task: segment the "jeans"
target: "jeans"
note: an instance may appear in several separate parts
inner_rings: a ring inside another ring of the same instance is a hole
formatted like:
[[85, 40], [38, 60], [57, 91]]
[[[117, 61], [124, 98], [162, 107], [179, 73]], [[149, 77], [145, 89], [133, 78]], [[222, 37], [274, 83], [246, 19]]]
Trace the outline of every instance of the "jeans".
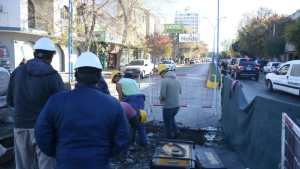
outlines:
[[34, 169], [38, 168], [39, 169], [54, 169], [55, 167], [55, 159], [50, 157], [49, 157], [40, 151], [40, 150], [36, 144], [34, 133], [34, 129], [25, 129], [15, 128], [14, 131], [15, 156], [16, 169]]
[[175, 118], [175, 117], [179, 110], [179, 107], [175, 108], [163, 108], [163, 118], [165, 129], [166, 136], [168, 139], [172, 139], [176, 138], [177, 132], [178, 134], [178, 129], [176, 125]]

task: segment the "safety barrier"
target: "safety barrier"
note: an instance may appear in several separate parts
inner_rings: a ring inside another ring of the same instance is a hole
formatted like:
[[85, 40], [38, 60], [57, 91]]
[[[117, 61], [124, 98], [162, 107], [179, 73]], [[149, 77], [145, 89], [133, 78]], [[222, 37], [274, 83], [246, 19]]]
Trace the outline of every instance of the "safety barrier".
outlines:
[[[221, 121], [226, 143], [228, 143], [231, 148], [236, 151], [241, 159], [248, 168], [259, 169], [276, 169], [280, 167], [281, 159], [281, 150], [282, 112], [287, 113], [292, 120], [300, 119], [300, 105], [287, 102], [263, 96], [256, 96], [252, 101], [246, 96], [251, 92], [244, 89], [243, 84], [237, 82], [228, 77], [225, 77], [222, 92], [222, 119]], [[296, 147], [295, 152], [299, 153], [299, 148]]]
[[214, 89], [219, 87], [220, 81], [221, 77], [220, 79], [220, 72], [217, 65], [215, 64], [217, 63], [210, 63], [209, 68], [209, 70], [206, 84], [208, 88]]
[[300, 169], [300, 129], [298, 125], [285, 113], [283, 113], [282, 116], [282, 126], [281, 153], [281, 169]]

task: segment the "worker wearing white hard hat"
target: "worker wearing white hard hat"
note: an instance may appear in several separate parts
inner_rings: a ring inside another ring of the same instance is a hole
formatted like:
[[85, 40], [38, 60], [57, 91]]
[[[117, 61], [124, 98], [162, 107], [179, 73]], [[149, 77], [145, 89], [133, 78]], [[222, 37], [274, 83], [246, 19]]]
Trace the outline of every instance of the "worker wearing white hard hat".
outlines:
[[[78, 169], [93, 168], [110, 169], [109, 161], [112, 156], [121, 153], [126, 150], [129, 140], [129, 125], [120, 103], [113, 97], [103, 93], [97, 87], [99, 77], [100, 79], [102, 66], [97, 56], [90, 52], [83, 52], [78, 58], [75, 64], [75, 75], [77, 83], [74, 90], [67, 92], [63, 92], [50, 98], [40, 115], [36, 127], [36, 136], [37, 144], [45, 154], [56, 158], [57, 162], [57, 169]], [[48, 141], [55, 139], [55, 141]]]
[[9, 106], [14, 107], [14, 133], [15, 159], [16, 169], [32, 168], [34, 163], [35, 165], [37, 161], [37, 168], [42, 169], [55, 169], [55, 160], [40, 152], [40, 149], [36, 146], [34, 134], [34, 129], [36, 122], [38, 116], [49, 97], [63, 90], [64, 90], [64, 84], [58, 72], [51, 66], [51, 62], [56, 50], [53, 42], [48, 37], [42, 37], [35, 42], [34, 49], [34, 58], [27, 61], [17, 67], [12, 73], [7, 94], [7, 102]]
[[34, 57], [36, 58], [43, 59], [49, 62], [50, 64], [52, 61], [52, 59], [55, 53], [56, 53], [56, 49], [54, 44], [51, 39], [50, 39], [46, 37], [41, 37], [43, 38], [38, 39], [35, 44], [33, 48], [34, 48]]

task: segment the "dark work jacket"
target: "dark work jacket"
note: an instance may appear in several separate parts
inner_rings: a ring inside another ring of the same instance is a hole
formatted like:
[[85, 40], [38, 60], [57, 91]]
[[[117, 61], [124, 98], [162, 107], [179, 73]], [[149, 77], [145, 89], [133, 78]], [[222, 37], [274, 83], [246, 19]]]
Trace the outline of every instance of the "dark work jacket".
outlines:
[[58, 93], [50, 98], [40, 115], [35, 128], [35, 133], [37, 144], [41, 150], [43, 152], [49, 156], [57, 158], [57, 169], [109, 169], [109, 160], [113, 155], [126, 150], [129, 138], [129, 127], [128, 122], [119, 102], [114, 98], [99, 91], [98, 87], [86, 86], [80, 84], [72, 91]]
[[99, 80], [98, 85], [98, 86], [100, 90], [101, 91], [106, 94], [110, 95], [110, 94], [107, 83], [106, 82], [102, 76]]
[[64, 90], [64, 85], [62, 79], [56, 70], [50, 64], [43, 60], [35, 58], [35, 59], [30, 60], [25, 64], [18, 66], [12, 73], [8, 89], [7, 101], [8, 105], [15, 108], [15, 128], [34, 128], [36, 120], [40, 112], [50, 96], [60, 91]]

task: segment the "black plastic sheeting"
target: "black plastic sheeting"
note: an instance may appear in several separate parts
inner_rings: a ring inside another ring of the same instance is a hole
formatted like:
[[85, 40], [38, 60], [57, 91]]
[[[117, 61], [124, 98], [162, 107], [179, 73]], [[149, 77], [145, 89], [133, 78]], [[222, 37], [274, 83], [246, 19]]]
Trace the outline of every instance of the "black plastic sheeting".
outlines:
[[222, 108], [223, 112], [222, 117], [222, 125], [225, 135], [225, 140], [227, 144], [237, 152], [247, 167], [253, 169], [277, 169], [280, 163], [281, 151], [281, 121], [282, 113], [285, 112], [293, 119], [300, 119], [300, 105], [291, 104], [270, 99], [259, 96], [255, 97], [251, 102], [247, 102], [242, 87], [240, 83], [229, 78], [225, 78], [222, 92]]

